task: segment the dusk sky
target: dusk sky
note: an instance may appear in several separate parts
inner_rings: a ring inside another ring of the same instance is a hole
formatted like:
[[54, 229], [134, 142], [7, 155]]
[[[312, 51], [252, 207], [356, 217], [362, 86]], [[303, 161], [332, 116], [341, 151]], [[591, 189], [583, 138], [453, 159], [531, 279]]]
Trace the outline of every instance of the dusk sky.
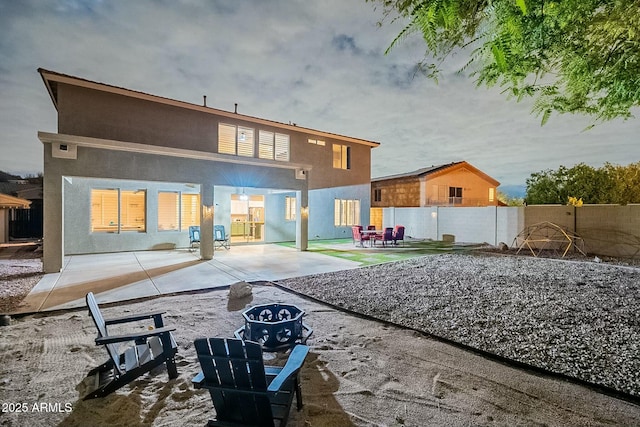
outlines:
[[476, 88], [474, 81], [455, 72], [468, 59], [462, 55], [454, 56], [446, 66], [438, 84], [414, 73], [414, 66], [423, 56], [423, 42], [416, 34], [386, 56], [384, 51], [402, 27], [402, 22], [376, 26], [383, 13], [365, 0], [250, 0], [163, 0], [112, 1], [92, 0], [0, 0], [0, 170], [21, 175], [43, 171], [42, 146], [37, 137], [37, 131], [56, 132], [56, 112], [37, 71], [38, 67], [112, 85], [201, 105], [205, 94], [210, 107], [231, 111], [238, 102], [238, 113], [379, 142], [381, 146], [372, 151], [372, 177], [402, 173], [424, 167], [465, 160], [501, 182], [501, 189], [523, 185], [532, 172], [584, 163], [598, 167], [607, 162], [624, 165], [640, 160], [640, 118], [611, 121], [584, 132], [591, 118], [553, 115], [543, 128], [539, 118], [530, 113], [532, 103], [507, 100], [498, 89]]

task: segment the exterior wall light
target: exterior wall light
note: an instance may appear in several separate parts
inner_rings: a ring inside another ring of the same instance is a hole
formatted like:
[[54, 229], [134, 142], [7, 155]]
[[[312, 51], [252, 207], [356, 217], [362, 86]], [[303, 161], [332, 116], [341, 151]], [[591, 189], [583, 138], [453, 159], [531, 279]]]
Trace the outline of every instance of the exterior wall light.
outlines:
[[208, 219], [213, 219], [214, 207], [212, 206], [207, 205], [203, 205], [203, 210], [202, 214], [203, 216], [203, 220]]

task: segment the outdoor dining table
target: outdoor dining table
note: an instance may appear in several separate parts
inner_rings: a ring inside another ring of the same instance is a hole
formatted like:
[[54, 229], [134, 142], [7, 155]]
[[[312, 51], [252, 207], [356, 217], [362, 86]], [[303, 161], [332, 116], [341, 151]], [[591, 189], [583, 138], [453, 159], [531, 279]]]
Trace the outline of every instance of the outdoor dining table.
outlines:
[[361, 235], [366, 235], [370, 236], [370, 246], [373, 246], [374, 242], [376, 236], [382, 236], [384, 232], [382, 231], [384, 230], [364, 230], [364, 229], [360, 231]]

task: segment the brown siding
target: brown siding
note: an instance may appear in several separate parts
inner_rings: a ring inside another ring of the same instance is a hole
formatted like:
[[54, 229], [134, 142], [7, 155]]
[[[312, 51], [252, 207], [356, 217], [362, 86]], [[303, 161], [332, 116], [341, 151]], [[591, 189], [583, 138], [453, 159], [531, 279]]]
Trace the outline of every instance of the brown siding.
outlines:
[[[371, 147], [332, 139], [325, 139], [325, 146], [320, 146], [308, 143], [308, 134], [304, 134], [298, 143], [292, 145], [292, 161], [313, 165], [314, 169], [310, 173], [309, 189], [326, 188], [353, 185], [369, 184], [371, 177]], [[332, 147], [334, 143], [351, 147], [351, 169], [343, 169], [333, 168], [333, 156]]]
[[66, 134], [178, 148], [209, 152], [214, 152], [217, 139], [217, 121], [211, 120], [211, 116], [201, 112], [187, 110], [172, 106], [74, 86], [60, 84], [58, 90], [58, 133]]
[[[309, 174], [309, 189], [366, 184], [370, 183], [371, 157], [371, 146], [314, 136], [305, 131], [296, 132], [240, 119], [236, 120], [218, 115], [101, 91], [64, 84], [58, 84], [58, 133], [74, 135], [215, 153], [217, 152], [218, 129], [219, 122], [249, 127], [255, 130], [256, 144], [259, 129], [290, 135], [290, 162], [311, 165], [312, 169]], [[351, 169], [346, 170], [332, 168], [332, 143], [351, 146]], [[308, 137], [325, 140], [325, 147], [308, 143]]]
[[[371, 184], [372, 191], [371, 195], [372, 207], [416, 207], [434, 205], [449, 205], [449, 187], [461, 187], [463, 196], [460, 204], [456, 203], [457, 206], [498, 206], [497, 191], [494, 185], [475, 173], [463, 168], [452, 170], [442, 174], [436, 174], [432, 177], [427, 175], [426, 180], [416, 177], [407, 177], [378, 181]], [[375, 202], [375, 189], [381, 189], [382, 193], [381, 201]], [[489, 203], [489, 188], [494, 188], [494, 200]]]
[[[418, 178], [407, 178], [402, 179], [374, 182], [371, 183], [372, 191], [371, 202], [373, 207], [416, 207], [420, 206], [419, 202], [420, 198], [420, 183]], [[376, 189], [381, 189], [381, 202], [375, 202], [374, 193]]]

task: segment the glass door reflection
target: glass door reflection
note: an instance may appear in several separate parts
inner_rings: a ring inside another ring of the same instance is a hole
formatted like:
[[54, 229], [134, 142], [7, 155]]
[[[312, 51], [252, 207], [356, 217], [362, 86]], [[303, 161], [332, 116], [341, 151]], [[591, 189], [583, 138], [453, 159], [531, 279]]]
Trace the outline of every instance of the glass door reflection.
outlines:
[[244, 194], [231, 194], [231, 243], [260, 242], [264, 241], [264, 195], [248, 195]]

